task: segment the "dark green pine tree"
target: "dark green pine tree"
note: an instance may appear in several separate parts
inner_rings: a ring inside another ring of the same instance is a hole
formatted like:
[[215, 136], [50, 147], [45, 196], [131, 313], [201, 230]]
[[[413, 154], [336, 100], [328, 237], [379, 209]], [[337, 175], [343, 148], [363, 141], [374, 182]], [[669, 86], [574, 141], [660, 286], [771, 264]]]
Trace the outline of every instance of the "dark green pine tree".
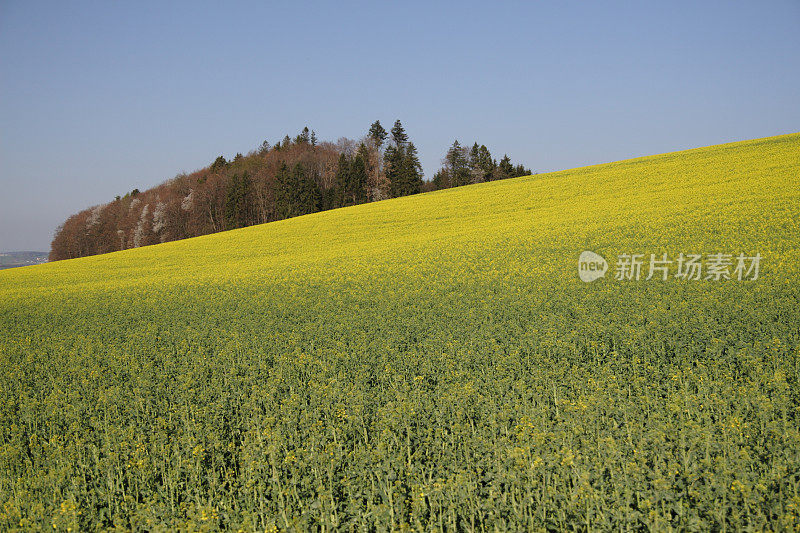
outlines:
[[481, 173], [481, 181], [489, 181], [493, 179], [496, 166], [494, 161], [491, 156], [491, 154], [485, 145], [481, 145], [479, 149], [479, 166]]
[[336, 192], [336, 207], [342, 207], [348, 205], [347, 201], [347, 197], [350, 179], [350, 163], [346, 157], [345, 153], [341, 153], [338, 160], [336, 174], [335, 172], [334, 181]]
[[469, 164], [469, 153], [466, 148], [461, 146], [457, 139], [453, 144], [448, 151], [445, 158], [450, 176], [450, 185], [454, 187], [466, 185], [470, 183], [471, 179]]
[[296, 145], [306, 144], [310, 144], [310, 132], [308, 127], [306, 125], [301, 133], [296, 136], [294, 141]]
[[255, 193], [253, 189], [253, 184], [248, 172], [244, 171], [240, 179], [240, 217], [241, 227], [252, 225], [255, 220]]
[[252, 183], [246, 171], [242, 175], [234, 174], [228, 185], [225, 208], [226, 228], [231, 229], [241, 228], [250, 225], [251, 221], [252, 201]]
[[450, 187], [450, 177], [448, 169], [439, 169], [434, 175], [433, 180], [433, 186], [435, 190], [444, 189]]
[[423, 182], [422, 177], [423, 177], [422, 168], [417, 153], [417, 149], [413, 143], [408, 143], [404, 152], [402, 162], [402, 176], [401, 180], [402, 186], [402, 195], [416, 194], [420, 192], [422, 187]]
[[380, 148], [388, 135], [385, 129], [381, 125], [379, 120], [376, 120], [371, 126], [368, 132], [368, 136], [374, 143], [377, 148]]
[[395, 123], [391, 130], [392, 139], [396, 147], [401, 147], [405, 145], [408, 141], [408, 136], [405, 131], [402, 125], [400, 120], [398, 118]]
[[226, 160], [223, 156], [219, 156], [212, 164], [210, 167], [210, 169], [212, 172], [225, 169], [228, 164]]
[[390, 143], [384, 151], [384, 169], [385, 175], [390, 184], [390, 192], [392, 197], [396, 197], [401, 196], [402, 186], [402, 162], [404, 158], [404, 147], [400, 146], [396, 146]]
[[296, 211], [298, 215], [311, 213], [319, 211], [319, 207], [321, 202], [321, 193], [316, 178], [313, 173], [306, 171], [300, 163], [297, 163], [293, 169], [294, 181], [298, 187], [296, 191], [295, 198], [297, 207]]
[[297, 189], [297, 185], [294, 181], [294, 175], [285, 163], [282, 163], [277, 172], [273, 184], [273, 195], [275, 206], [275, 214], [277, 219], [285, 219], [296, 215], [294, 193]]
[[367, 177], [366, 164], [363, 153], [367, 148], [362, 144], [358, 152], [351, 162], [349, 175], [350, 179], [349, 182], [348, 195], [354, 205], [366, 202]]
[[397, 120], [391, 130], [391, 142], [384, 152], [384, 168], [385, 174], [390, 183], [391, 193], [393, 197], [403, 196], [420, 192], [422, 185], [422, 170], [415, 146], [410, 141], [399, 119]]
[[514, 173], [514, 168], [507, 153], [501, 160], [498, 166], [498, 179], [505, 179], [513, 177]]
[[475, 142], [470, 150], [469, 155], [468, 165], [470, 170], [471, 178], [471, 182], [478, 182], [482, 181], [482, 173], [480, 167], [480, 152], [479, 145]]

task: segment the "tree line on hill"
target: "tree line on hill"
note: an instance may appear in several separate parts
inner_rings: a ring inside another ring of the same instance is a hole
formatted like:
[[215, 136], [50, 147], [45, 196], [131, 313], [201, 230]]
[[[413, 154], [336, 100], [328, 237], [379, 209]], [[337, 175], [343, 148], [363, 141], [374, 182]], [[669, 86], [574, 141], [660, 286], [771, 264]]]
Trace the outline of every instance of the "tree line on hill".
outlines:
[[475, 143], [470, 150], [455, 141], [446, 154], [442, 167], [430, 181], [425, 181], [416, 148], [398, 119], [388, 133], [378, 120], [373, 123], [364, 137], [357, 142], [343, 137], [335, 143], [318, 141], [316, 134], [307, 127], [293, 139], [288, 136], [272, 145], [266, 141], [246, 155], [237, 154], [230, 162], [220, 155], [210, 166], [189, 174], [180, 174], [171, 180], [145, 191], [134, 190], [107, 203], [91, 207], [71, 216], [56, 229], [50, 252], [50, 261], [105, 253], [219, 232], [335, 208], [452, 187], [531, 174], [523, 165], [513, 165], [507, 155], [497, 162], [486, 147]]

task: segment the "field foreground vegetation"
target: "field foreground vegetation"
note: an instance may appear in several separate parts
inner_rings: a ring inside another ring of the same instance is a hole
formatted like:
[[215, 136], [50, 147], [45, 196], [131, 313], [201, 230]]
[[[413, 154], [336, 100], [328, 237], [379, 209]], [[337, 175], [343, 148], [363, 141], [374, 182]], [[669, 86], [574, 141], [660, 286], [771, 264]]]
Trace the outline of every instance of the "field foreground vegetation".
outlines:
[[[800, 521], [800, 133], [655, 156], [360, 205], [227, 232], [126, 251], [0, 272], [0, 530], [389, 530], [794, 530]], [[646, 279], [649, 256], [720, 253], [762, 257], [757, 280]], [[589, 284], [578, 280], [577, 261], [582, 250], [596, 251], [610, 262], [606, 277]], [[613, 279], [618, 255], [646, 254], [641, 280]]]

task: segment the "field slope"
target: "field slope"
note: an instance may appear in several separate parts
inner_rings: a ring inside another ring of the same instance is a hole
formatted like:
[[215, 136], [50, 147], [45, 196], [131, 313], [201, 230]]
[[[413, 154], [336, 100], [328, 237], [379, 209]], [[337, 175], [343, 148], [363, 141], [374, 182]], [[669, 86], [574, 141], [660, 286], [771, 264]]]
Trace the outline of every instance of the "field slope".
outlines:
[[[594, 529], [778, 530], [800, 528], [800, 133], [477, 185], [330, 211], [244, 229], [110, 254], [0, 272], [0, 529], [93, 530], [117, 527], [149, 530], [416, 529], [481, 530]], [[734, 254], [762, 256], [757, 280], [689, 280], [656, 276], [646, 281], [650, 254]], [[606, 277], [588, 284], [578, 280], [578, 255], [585, 250], [598, 252], [610, 262]], [[619, 254], [645, 254], [641, 280], [613, 279]]]

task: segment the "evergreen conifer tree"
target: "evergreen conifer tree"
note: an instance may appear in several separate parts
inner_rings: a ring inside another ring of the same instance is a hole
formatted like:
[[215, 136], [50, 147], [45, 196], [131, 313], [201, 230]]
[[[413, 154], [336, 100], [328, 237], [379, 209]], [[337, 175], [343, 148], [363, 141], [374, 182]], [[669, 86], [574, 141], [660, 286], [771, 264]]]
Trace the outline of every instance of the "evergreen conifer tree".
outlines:
[[493, 179], [495, 169], [496, 165], [489, 151], [485, 145], [480, 145], [478, 158], [479, 162], [478, 165], [481, 172], [481, 181], [489, 181]]
[[376, 120], [371, 126], [368, 132], [368, 136], [374, 143], [376, 147], [380, 149], [388, 135], [385, 129], [381, 125], [379, 120]]
[[318, 211], [321, 199], [321, 193], [313, 172], [307, 172], [300, 163], [297, 163], [292, 171], [293, 177], [293, 182], [297, 185], [296, 193], [293, 195], [296, 203], [296, 212], [298, 215], [312, 213]]
[[353, 159], [350, 167], [349, 178], [350, 176], [348, 193], [354, 205], [366, 202], [367, 175], [365, 160], [360, 150]]
[[398, 119], [395, 123], [391, 130], [392, 139], [398, 148], [404, 146], [408, 140], [408, 136], [405, 131], [402, 125], [400, 120]]
[[447, 166], [449, 171], [450, 179], [450, 186], [454, 187], [466, 185], [470, 183], [471, 179], [469, 164], [469, 153], [465, 147], [462, 147], [458, 140], [455, 140], [453, 144], [448, 151], [445, 160]]
[[402, 175], [401, 179], [402, 189], [402, 195], [416, 194], [420, 192], [422, 187], [422, 168], [417, 153], [417, 149], [413, 143], [408, 143], [403, 155], [401, 171]]
[[498, 175], [499, 179], [506, 179], [514, 176], [514, 168], [507, 153], [501, 160], [498, 166]]
[[404, 149], [402, 146], [398, 147], [391, 143], [386, 149], [384, 153], [384, 169], [385, 175], [390, 185], [390, 192], [392, 197], [397, 197], [401, 195], [402, 185], [401, 186], [402, 174], [402, 162], [404, 158]]
[[346, 153], [341, 153], [338, 160], [336, 172], [334, 178], [334, 186], [336, 190], [336, 207], [341, 207], [347, 205], [347, 196], [350, 179], [350, 164], [345, 154]]
[[285, 163], [282, 163], [277, 172], [273, 184], [273, 194], [274, 198], [276, 215], [277, 219], [284, 219], [296, 215], [295, 200], [292, 192], [297, 190], [297, 185], [294, 181], [294, 175]]

